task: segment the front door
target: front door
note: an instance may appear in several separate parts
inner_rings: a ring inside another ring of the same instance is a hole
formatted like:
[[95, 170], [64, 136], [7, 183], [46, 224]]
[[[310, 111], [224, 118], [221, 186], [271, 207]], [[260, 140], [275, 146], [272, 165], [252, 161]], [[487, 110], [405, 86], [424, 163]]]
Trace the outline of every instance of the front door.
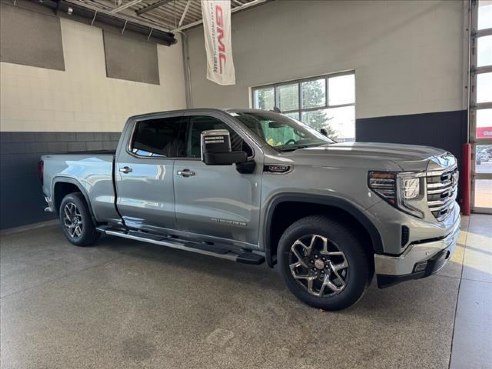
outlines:
[[175, 201], [177, 228], [182, 231], [201, 234], [205, 240], [210, 237], [240, 246], [257, 245], [261, 188], [262, 158], [258, 148], [255, 153], [256, 168], [253, 173], [245, 174], [239, 173], [235, 165], [206, 165], [201, 161], [200, 136], [202, 131], [214, 129], [228, 129], [231, 133], [231, 145], [233, 151], [242, 150], [247, 151], [249, 156], [253, 156], [252, 144], [247, 142], [235, 130], [226, 118], [209, 114], [200, 115], [190, 115], [186, 143], [186, 158], [177, 158], [174, 167]]
[[175, 159], [185, 154], [185, 145], [186, 121], [182, 113], [174, 116], [166, 115], [165, 119], [156, 117], [135, 122], [126, 139], [130, 143], [119, 148], [115, 171], [115, 178], [117, 197], [117, 207], [127, 227], [131, 228], [163, 233], [167, 233], [167, 229], [175, 229], [173, 168]]

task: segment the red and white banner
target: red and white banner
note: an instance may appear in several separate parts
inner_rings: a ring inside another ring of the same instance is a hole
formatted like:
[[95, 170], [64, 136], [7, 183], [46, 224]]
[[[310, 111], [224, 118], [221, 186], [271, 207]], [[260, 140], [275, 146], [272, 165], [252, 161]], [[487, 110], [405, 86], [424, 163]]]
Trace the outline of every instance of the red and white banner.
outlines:
[[207, 57], [207, 78], [216, 83], [222, 85], [231, 85], [235, 84], [235, 71], [233, 61], [231, 45], [231, 7], [230, 0], [201, 0], [204, 31], [205, 45]]

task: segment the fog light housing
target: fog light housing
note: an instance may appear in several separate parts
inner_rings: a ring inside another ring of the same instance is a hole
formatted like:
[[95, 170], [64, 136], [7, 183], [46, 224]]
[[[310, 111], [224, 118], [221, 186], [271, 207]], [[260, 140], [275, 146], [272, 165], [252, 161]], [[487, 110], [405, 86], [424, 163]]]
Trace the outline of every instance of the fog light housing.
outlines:
[[425, 271], [426, 268], [428, 263], [427, 261], [423, 261], [425, 262], [420, 262], [415, 264], [414, 269], [414, 273]]

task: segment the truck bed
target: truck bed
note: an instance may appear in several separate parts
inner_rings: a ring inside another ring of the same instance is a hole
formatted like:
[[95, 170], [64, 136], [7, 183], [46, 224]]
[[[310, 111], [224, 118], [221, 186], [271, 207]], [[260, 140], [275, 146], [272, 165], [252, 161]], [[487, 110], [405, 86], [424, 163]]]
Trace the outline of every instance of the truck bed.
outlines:
[[52, 197], [56, 184], [61, 180], [72, 183], [80, 188], [86, 198], [90, 200], [92, 211], [97, 220], [119, 219], [114, 203], [115, 201], [115, 196], [113, 184], [113, 164], [115, 151], [109, 150], [99, 150], [95, 151], [88, 151], [77, 153], [72, 152], [64, 154], [43, 155], [41, 158], [43, 162], [43, 191], [51, 200], [55, 211], [59, 207], [58, 199]]

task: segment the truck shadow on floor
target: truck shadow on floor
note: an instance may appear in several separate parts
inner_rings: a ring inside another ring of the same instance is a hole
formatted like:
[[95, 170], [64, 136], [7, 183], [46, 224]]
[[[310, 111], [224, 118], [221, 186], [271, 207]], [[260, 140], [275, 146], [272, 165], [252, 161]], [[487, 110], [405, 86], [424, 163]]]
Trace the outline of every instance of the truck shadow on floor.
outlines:
[[[184, 269], [185, 273], [205, 273], [216, 280], [238, 283], [238, 289], [245, 288], [249, 290], [261, 289], [263, 293], [274, 293], [283, 301], [306, 307], [289, 292], [276, 269], [271, 269], [265, 264], [258, 266], [245, 265], [224, 260], [165, 247], [105, 236], [98, 243], [98, 248], [117, 253], [126, 258], [137, 258], [160, 263], [163, 268], [170, 267]], [[388, 311], [404, 311], [406, 316], [399, 319], [417, 319], [426, 310], [426, 306], [442, 304], [443, 295], [455, 301], [449, 301], [451, 306], [455, 306], [459, 283], [459, 271], [452, 271], [452, 276], [439, 275], [419, 280], [410, 281], [385, 289], [377, 289], [375, 277], [362, 299], [356, 305], [335, 314], [358, 315], [370, 313], [375, 318], [393, 320], [385, 317]], [[457, 269], [462, 267], [461, 263], [451, 262], [444, 268]]]

